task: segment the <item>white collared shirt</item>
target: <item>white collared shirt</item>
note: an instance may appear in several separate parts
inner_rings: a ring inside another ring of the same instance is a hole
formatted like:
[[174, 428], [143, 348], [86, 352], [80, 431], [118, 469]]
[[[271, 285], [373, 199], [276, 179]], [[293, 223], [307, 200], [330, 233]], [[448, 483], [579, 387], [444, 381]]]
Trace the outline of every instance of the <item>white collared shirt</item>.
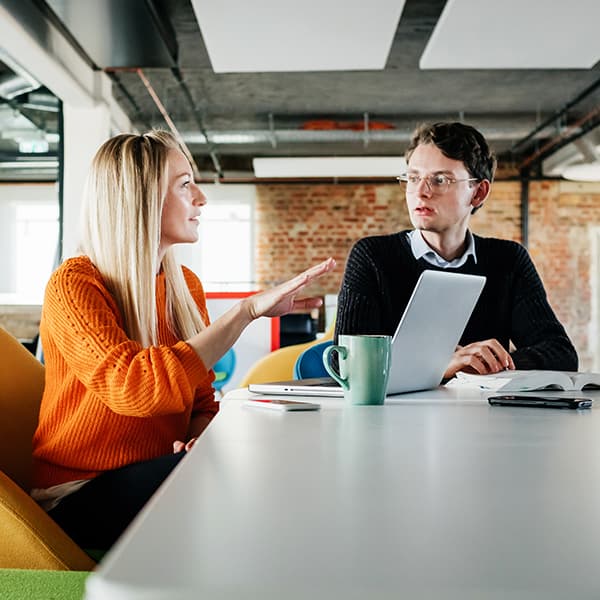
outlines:
[[471, 233], [467, 230], [466, 238], [467, 246], [466, 250], [461, 256], [456, 258], [451, 261], [448, 261], [442, 257], [427, 244], [419, 230], [413, 230], [407, 234], [411, 245], [411, 250], [416, 260], [423, 258], [432, 265], [443, 268], [459, 268], [465, 264], [471, 254], [476, 264], [477, 260], [475, 249], [474, 239]]

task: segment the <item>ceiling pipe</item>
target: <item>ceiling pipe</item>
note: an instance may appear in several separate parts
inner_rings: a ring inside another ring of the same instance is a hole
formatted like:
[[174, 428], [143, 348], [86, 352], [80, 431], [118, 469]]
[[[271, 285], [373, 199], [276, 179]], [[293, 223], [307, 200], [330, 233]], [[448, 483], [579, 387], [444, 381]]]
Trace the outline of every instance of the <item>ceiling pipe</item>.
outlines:
[[269, 113], [268, 117], [269, 125], [269, 131], [271, 142], [272, 147], [275, 148], [277, 147], [277, 140], [275, 132], [274, 118], [272, 113]]
[[585, 162], [596, 162], [600, 159], [596, 150], [596, 149], [589, 139], [581, 138], [574, 141], [574, 145], [577, 149]]
[[176, 80], [179, 85], [181, 90], [189, 105], [197, 125], [208, 147], [208, 151], [215, 170], [216, 177], [220, 179], [223, 178], [223, 172], [217, 153], [217, 149], [215, 145], [211, 140], [205, 127], [203, 117], [197, 109], [188, 86], [185, 82], [181, 73], [178, 67], [173, 67], [171, 71]]
[[[381, 143], [397, 143], [404, 144], [410, 141], [416, 123], [414, 119], [386, 117], [385, 121], [390, 123], [390, 128], [385, 129], [373, 128], [369, 115], [364, 113], [359, 126], [350, 128], [340, 127], [325, 129], [302, 128], [303, 117], [288, 117], [279, 119], [279, 128], [275, 128], [273, 114], [268, 115], [268, 128], [249, 128], [239, 129], [215, 128], [198, 132], [188, 131], [183, 134], [186, 142], [201, 146], [207, 144], [207, 138], [223, 152], [224, 145], [241, 147], [254, 144], [263, 145], [277, 148], [285, 144], [308, 143], [355, 143], [361, 147], [365, 147], [365, 140], [371, 146]], [[534, 120], [530, 115], [516, 115], [504, 118], [493, 115], [472, 116], [468, 122], [480, 130], [490, 142], [517, 139], [531, 130]], [[448, 115], [425, 115], [422, 120], [429, 122], [448, 120]], [[340, 124], [345, 120], [341, 117]]]
[[180, 144], [191, 165], [194, 172], [194, 176], [198, 179], [200, 176], [200, 170], [180, 133], [166, 110], [159, 97], [153, 88], [150, 82], [141, 69], [136, 69], [135, 71], [140, 78], [171, 131]]
[[519, 167], [520, 169], [539, 164], [546, 158], [566, 145], [574, 142], [599, 125], [600, 125], [600, 106], [596, 106], [595, 108], [569, 126], [558, 135], [551, 139], [535, 152], [520, 163]]
[[534, 138], [536, 134], [540, 133], [542, 130], [551, 125], [561, 117], [567, 113], [567, 111], [587, 97], [599, 87], [600, 87], [600, 78], [599, 78], [574, 98], [561, 108], [557, 110], [549, 117], [535, 128], [526, 136], [513, 145], [511, 149], [511, 152], [515, 153], [517, 149], [525, 144]]

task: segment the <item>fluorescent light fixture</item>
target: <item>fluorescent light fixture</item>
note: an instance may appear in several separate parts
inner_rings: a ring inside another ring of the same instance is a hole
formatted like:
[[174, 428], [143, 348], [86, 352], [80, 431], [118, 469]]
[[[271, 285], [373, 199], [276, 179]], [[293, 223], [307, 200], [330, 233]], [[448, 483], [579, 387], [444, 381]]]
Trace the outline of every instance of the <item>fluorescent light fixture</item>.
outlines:
[[215, 73], [242, 72], [277, 72], [345, 70], [382, 70], [385, 66], [403, 8], [405, 0], [343, 0], [304, 0], [300, 1], [262, 0], [223, 0], [208, 2], [204, 0], [192, 0], [192, 5]]
[[20, 170], [25, 169], [43, 169], [48, 168], [57, 169], [59, 164], [57, 160], [49, 160], [45, 161], [14, 161], [0, 162], [0, 169], [16, 169]]
[[446, 4], [418, 64], [424, 69], [590, 69], [600, 58], [600, 36], [597, 31], [600, 20], [600, 2], [596, 0], [570, 0], [566, 2], [551, 2], [547, 0], [476, 0], [447, 0]]
[[569, 180], [587, 182], [600, 182], [600, 161], [594, 161], [596, 162], [584, 163], [568, 166], [562, 171], [562, 177]]
[[289, 157], [253, 158], [254, 173], [257, 178], [314, 178], [325, 177], [329, 178], [344, 177], [360, 178], [365, 177], [392, 177], [400, 175], [406, 171], [406, 162], [403, 157], [395, 156], [356, 156], [352, 157]]

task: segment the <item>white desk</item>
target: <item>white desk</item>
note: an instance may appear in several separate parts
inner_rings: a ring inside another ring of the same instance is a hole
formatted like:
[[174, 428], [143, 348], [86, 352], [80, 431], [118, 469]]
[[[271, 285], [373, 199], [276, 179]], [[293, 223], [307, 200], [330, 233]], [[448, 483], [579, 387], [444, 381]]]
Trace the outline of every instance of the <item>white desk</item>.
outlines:
[[86, 600], [257, 598], [263, 600], [313, 599], [356, 600], [387, 598], [479, 600], [534, 599], [600, 599], [600, 410], [573, 411], [552, 409], [488, 407], [485, 394], [438, 390], [389, 401], [382, 407], [344, 407], [341, 400], [323, 399], [320, 412], [284, 413], [243, 407], [240, 400], [248, 392], [235, 390], [226, 396], [221, 413], [88, 581]]

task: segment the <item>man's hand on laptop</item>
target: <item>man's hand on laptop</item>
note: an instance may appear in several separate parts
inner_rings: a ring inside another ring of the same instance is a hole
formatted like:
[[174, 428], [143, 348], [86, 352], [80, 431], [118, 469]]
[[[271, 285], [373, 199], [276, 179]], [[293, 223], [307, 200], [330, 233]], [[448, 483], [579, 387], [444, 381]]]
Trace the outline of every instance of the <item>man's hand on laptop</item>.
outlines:
[[496, 373], [508, 369], [516, 369], [511, 356], [496, 339], [490, 339], [472, 343], [465, 346], [457, 346], [452, 358], [444, 374], [444, 379], [448, 379], [452, 377], [459, 371], [464, 371], [469, 373], [484, 374]]

